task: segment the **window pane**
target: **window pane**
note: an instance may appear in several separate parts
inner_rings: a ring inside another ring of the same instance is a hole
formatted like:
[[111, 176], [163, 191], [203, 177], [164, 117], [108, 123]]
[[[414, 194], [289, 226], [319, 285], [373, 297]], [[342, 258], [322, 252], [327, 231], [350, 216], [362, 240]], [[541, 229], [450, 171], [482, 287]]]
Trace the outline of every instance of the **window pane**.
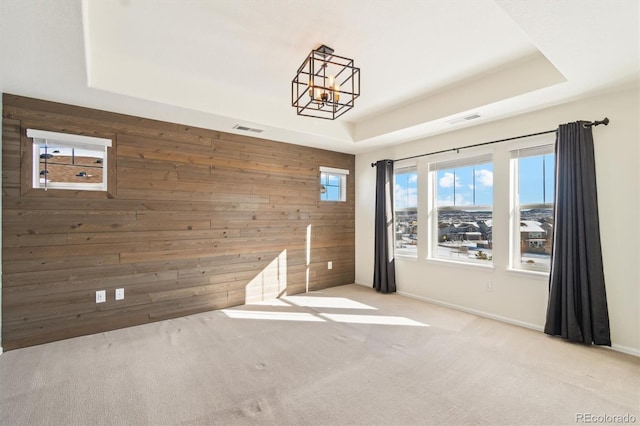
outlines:
[[103, 173], [104, 151], [80, 149], [61, 146], [52, 146], [38, 145], [39, 159], [39, 167], [40, 185], [44, 187], [46, 179], [47, 184], [51, 183], [94, 184], [99, 184], [103, 182]]
[[446, 259], [476, 263], [490, 263], [492, 259], [492, 214], [493, 192], [493, 163], [481, 163], [468, 166], [445, 169], [440, 169], [435, 173], [436, 183], [437, 240], [435, 244], [435, 256]]
[[340, 197], [340, 191], [339, 187], [329, 186], [327, 186], [327, 199], [330, 200], [335, 201], [339, 201]]
[[554, 210], [553, 212], [554, 192], [554, 154], [548, 154], [529, 157], [518, 158], [518, 167], [519, 223], [518, 229], [520, 242], [519, 249], [520, 267], [525, 269], [550, 270], [550, 259], [553, 236]]
[[521, 205], [530, 204], [541, 204], [552, 203], [554, 199], [554, 154], [549, 154], [530, 157], [519, 158], [518, 170], [519, 172], [518, 180], [519, 184], [519, 200]]
[[40, 130], [28, 128], [26, 132], [28, 138], [31, 138], [32, 160], [29, 165], [31, 169], [31, 186], [35, 189], [46, 189], [88, 191], [108, 191], [107, 166], [108, 150], [112, 145], [112, 139]]
[[333, 186], [339, 186], [340, 184], [340, 177], [336, 175], [330, 174], [328, 174], [327, 177], [327, 184]]
[[346, 201], [344, 198], [346, 191], [342, 187], [346, 185], [346, 176], [335, 173], [321, 172], [320, 178], [321, 188], [321, 195], [320, 199], [323, 201]]
[[417, 228], [418, 224], [417, 215], [417, 185], [418, 175], [415, 167], [410, 168], [403, 168], [395, 170], [395, 190], [394, 194], [395, 216], [395, 230], [396, 234], [395, 249], [396, 254], [401, 254], [413, 256], [417, 256]]

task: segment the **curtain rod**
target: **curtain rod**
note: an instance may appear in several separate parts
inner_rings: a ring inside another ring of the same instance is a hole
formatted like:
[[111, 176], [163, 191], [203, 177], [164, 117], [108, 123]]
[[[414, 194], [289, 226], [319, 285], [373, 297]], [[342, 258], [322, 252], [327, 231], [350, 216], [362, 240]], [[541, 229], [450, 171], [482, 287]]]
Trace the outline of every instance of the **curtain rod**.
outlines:
[[[503, 139], [469, 145], [457, 148], [452, 148], [428, 153], [407, 157], [402, 158], [395, 160], [389, 160], [392, 161], [400, 161], [412, 159], [421, 157], [426, 156], [455, 151], [458, 152], [463, 149], [487, 145], [519, 139], [557, 132], [557, 129], [517, 136]], [[608, 125], [610, 120], [606, 117], [602, 120], [597, 120], [592, 122], [584, 123], [585, 127], [597, 126], [601, 124]], [[371, 167], [375, 167], [377, 163], [371, 163]]]

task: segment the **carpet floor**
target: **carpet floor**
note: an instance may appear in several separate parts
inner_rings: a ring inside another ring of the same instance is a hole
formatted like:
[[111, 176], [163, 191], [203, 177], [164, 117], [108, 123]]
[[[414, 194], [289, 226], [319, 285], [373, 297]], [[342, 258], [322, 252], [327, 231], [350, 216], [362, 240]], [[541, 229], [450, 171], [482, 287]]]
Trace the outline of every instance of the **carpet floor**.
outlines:
[[640, 423], [640, 359], [603, 348], [572, 344], [537, 332], [397, 295], [383, 295], [363, 286], [347, 285], [316, 292], [175, 319], [11, 351], [0, 356], [0, 425], [429, 425], [543, 425], [597, 423]]

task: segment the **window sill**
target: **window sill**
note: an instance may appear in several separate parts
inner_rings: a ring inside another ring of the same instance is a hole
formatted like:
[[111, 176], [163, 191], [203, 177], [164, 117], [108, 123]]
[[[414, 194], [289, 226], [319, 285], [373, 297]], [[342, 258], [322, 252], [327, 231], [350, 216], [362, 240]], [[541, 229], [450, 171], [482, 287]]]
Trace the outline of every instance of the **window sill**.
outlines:
[[483, 270], [488, 272], [492, 272], [495, 270], [495, 266], [492, 264], [486, 265], [467, 262], [454, 261], [442, 259], [434, 258], [426, 258], [425, 260], [429, 263], [437, 264], [442, 265], [447, 265], [455, 267], [460, 267], [472, 269], [477, 270]]
[[406, 261], [410, 261], [414, 262], [418, 260], [417, 255], [411, 256], [413, 255], [395, 254], [394, 257], [397, 260]]
[[534, 277], [543, 279], [548, 280], [549, 276], [549, 272], [538, 271], [522, 269], [513, 268], [509, 268], [508, 267], [507, 272], [519, 275], [524, 275], [530, 277]]
[[31, 197], [56, 198], [74, 198], [111, 199], [115, 198], [115, 193], [111, 191], [99, 190], [71, 189], [49, 188], [46, 190], [43, 188], [29, 188], [20, 193], [22, 196]]

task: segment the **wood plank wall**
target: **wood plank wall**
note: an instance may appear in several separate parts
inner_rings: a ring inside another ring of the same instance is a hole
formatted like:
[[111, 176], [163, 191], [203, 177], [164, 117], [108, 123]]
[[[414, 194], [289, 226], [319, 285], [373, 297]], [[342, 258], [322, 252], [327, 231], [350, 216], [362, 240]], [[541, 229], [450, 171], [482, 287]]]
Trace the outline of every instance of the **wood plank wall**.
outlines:
[[[3, 98], [2, 224], [3, 228], [2, 345], [7, 350], [221, 308], [269, 298], [353, 282], [355, 273], [354, 210], [354, 156], [311, 148], [6, 94]], [[30, 171], [26, 128], [31, 128], [112, 138], [114, 142], [109, 193], [30, 189]], [[319, 166], [349, 169], [347, 202], [320, 202]], [[107, 290], [107, 303], [95, 304], [95, 290]], [[115, 288], [124, 288], [125, 299], [117, 302], [114, 298]], [[307, 265], [307, 239], [310, 226], [310, 261]], [[333, 269], [328, 269], [327, 261], [333, 261]]]

